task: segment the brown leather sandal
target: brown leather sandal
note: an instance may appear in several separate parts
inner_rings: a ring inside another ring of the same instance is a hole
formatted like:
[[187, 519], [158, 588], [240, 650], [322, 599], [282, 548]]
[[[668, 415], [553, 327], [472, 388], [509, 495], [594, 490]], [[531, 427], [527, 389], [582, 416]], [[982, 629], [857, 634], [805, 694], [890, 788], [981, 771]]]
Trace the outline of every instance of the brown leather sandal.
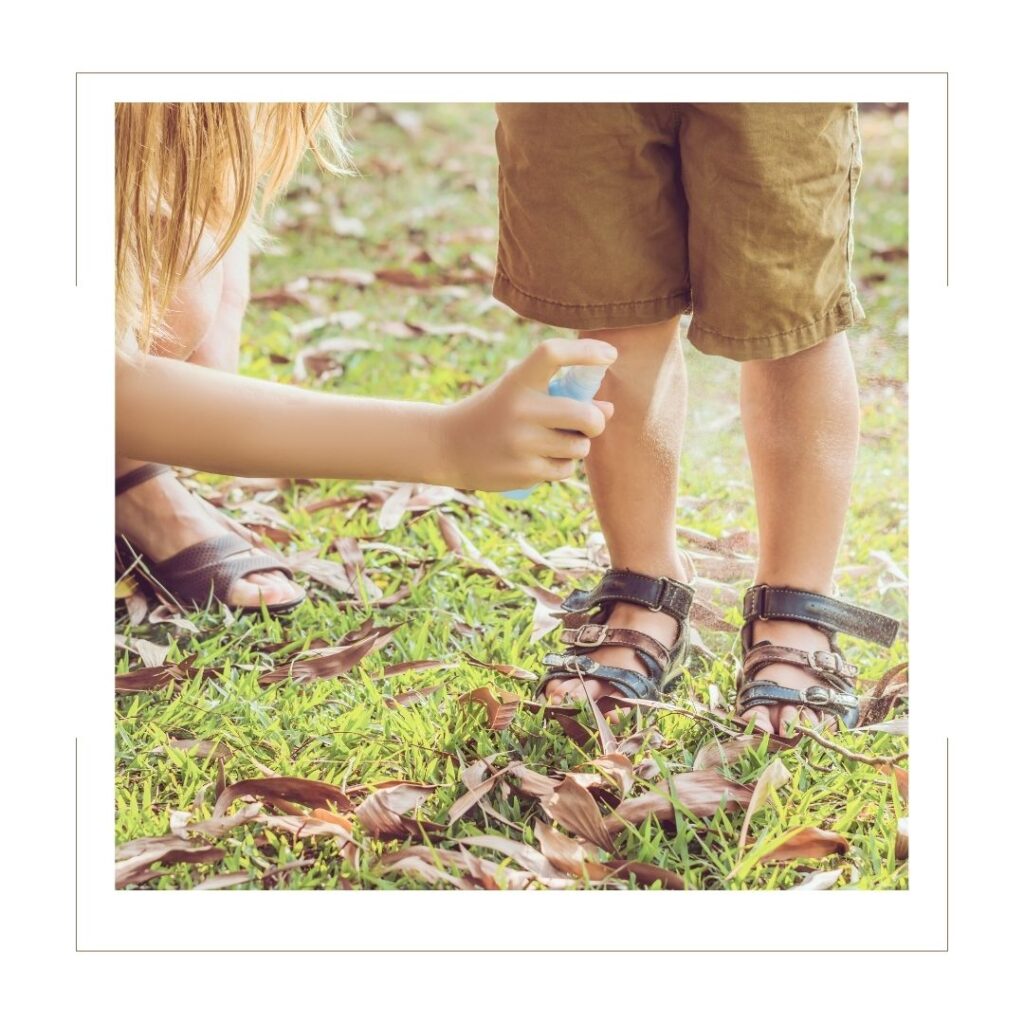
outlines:
[[[279, 615], [293, 609], [305, 599], [305, 595], [293, 601], [269, 605], [234, 605], [228, 603], [227, 596], [234, 581], [255, 572], [280, 571], [293, 580], [293, 572], [284, 562], [237, 533], [226, 533], [220, 536], [198, 542], [162, 561], [145, 565], [147, 577], [183, 605], [201, 608], [206, 606], [212, 596], [236, 613], [256, 612], [265, 607], [269, 614]], [[157, 476], [172, 471], [167, 465], [148, 463], [116, 478], [115, 494], [119, 495]], [[123, 550], [128, 544], [122, 537], [119, 542]], [[239, 557], [246, 552], [254, 552], [248, 557]]]
[[[675, 688], [673, 680], [685, 661], [689, 646], [688, 614], [694, 595], [693, 587], [666, 577], [656, 578], [624, 570], [607, 571], [593, 591], [573, 591], [561, 606], [566, 612], [562, 641], [568, 645], [565, 653], [548, 653], [542, 661], [549, 669], [538, 685], [537, 693], [540, 697], [549, 683], [560, 679], [593, 678], [609, 683], [627, 698], [653, 700]], [[670, 648], [641, 631], [605, 625], [614, 603], [621, 601], [668, 613], [678, 624], [676, 643]], [[647, 672], [600, 664], [589, 657], [589, 652], [604, 645], [630, 647]]]
[[[835, 638], [838, 632], [890, 647], [895, 639], [899, 624], [895, 619], [816, 593], [762, 584], [749, 589], [744, 596], [744, 625], [740, 633], [744, 659], [737, 677], [736, 706], [740, 715], [757, 706], [796, 705], [836, 716], [849, 728], [855, 727], [859, 719], [859, 705], [855, 690], [856, 668], [846, 662]], [[799, 620], [827, 633], [830, 651], [807, 651], [776, 645], [767, 640], [753, 643], [753, 623], [758, 620]], [[751, 679], [764, 667], [772, 664], [791, 664], [806, 670], [822, 681], [799, 690], [764, 679]]]

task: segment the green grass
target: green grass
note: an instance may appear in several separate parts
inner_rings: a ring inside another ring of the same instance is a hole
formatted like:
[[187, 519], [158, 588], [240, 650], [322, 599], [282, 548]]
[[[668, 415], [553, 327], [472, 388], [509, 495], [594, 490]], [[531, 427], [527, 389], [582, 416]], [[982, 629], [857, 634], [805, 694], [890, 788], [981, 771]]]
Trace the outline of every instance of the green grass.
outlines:
[[[333, 642], [372, 614], [359, 602], [309, 581], [310, 599], [284, 622], [256, 614], [235, 619], [217, 610], [188, 615], [192, 630], [168, 622], [130, 626], [123, 601], [117, 603], [116, 630], [129, 644], [140, 638], [170, 646], [169, 663], [194, 654], [193, 674], [180, 687], [116, 697], [116, 842], [166, 834], [174, 810], [210, 817], [219, 783], [275, 774], [317, 779], [348, 786], [400, 779], [437, 786], [417, 813], [439, 824], [464, 790], [459, 769], [492, 754], [496, 770], [515, 758], [548, 775], [578, 769], [601, 752], [593, 742], [582, 748], [534, 709], [520, 708], [508, 730], [490, 731], [480, 705], [458, 703], [459, 696], [483, 684], [530, 696], [531, 685], [461, 661], [463, 655], [538, 671], [553, 634], [531, 644], [532, 600], [515, 585], [540, 585], [563, 593], [569, 586], [527, 560], [516, 541], [522, 535], [540, 552], [584, 544], [599, 528], [585, 486], [542, 486], [521, 503], [483, 494], [480, 508], [450, 502], [442, 509], [505, 577], [475, 573], [445, 546], [434, 510], [407, 515], [395, 530], [381, 531], [375, 509], [344, 506], [309, 512], [303, 507], [325, 497], [358, 495], [357, 484], [295, 484], [260, 498], [286, 519], [292, 536], [282, 551], [310, 551], [338, 562], [332, 541], [341, 534], [402, 549], [364, 550], [369, 577], [387, 594], [410, 585], [410, 597], [372, 612], [375, 622], [400, 625], [389, 645], [338, 679], [260, 687], [259, 675], [315, 641]], [[254, 261], [253, 292], [269, 291], [317, 270], [411, 266], [435, 277], [441, 268], [472, 270], [494, 257], [496, 172], [490, 107], [453, 105], [416, 108], [422, 119], [416, 139], [392, 120], [392, 108], [359, 108], [350, 127], [361, 176], [329, 182], [306, 170], [270, 221], [274, 245]], [[780, 756], [793, 777], [753, 818], [746, 851], [737, 849], [743, 813], [719, 811], [707, 820], [679, 808], [674, 822], [645, 821], [618, 834], [614, 856], [669, 868], [694, 889], [787, 889], [814, 870], [844, 867], [839, 887], [898, 889], [908, 886], [908, 864], [895, 857], [896, 820], [907, 814], [890, 776], [806, 740], [777, 756], [761, 745], [724, 770], [731, 779], [753, 783], [770, 759]], [[862, 112], [865, 170], [857, 202], [857, 273], [868, 322], [851, 332], [863, 400], [863, 443], [837, 580], [845, 598], [906, 620], [908, 591], [886, 560], [905, 573], [907, 561], [906, 379], [907, 264], [896, 250], [907, 245], [906, 114]], [[310, 385], [340, 392], [450, 401], [493, 378], [552, 329], [521, 320], [489, 301], [486, 284], [412, 289], [377, 282], [365, 288], [315, 281], [308, 291], [324, 311], [355, 310], [364, 318], [355, 328], [329, 327], [297, 343], [289, 329], [315, 312], [298, 305], [253, 304], [246, 321], [242, 362], [246, 374], [290, 382], [298, 348], [324, 337], [359, 338], [375, 347], [345, 355], [342, 374]], [[736, 408], [738, 366], [688, 351], [691, 391], [679, 524], [711, 534], [756, 527], [752, 490]], [[358, 833], [359, 858], [344, 858], [333, 837], [297, 838], [247, 824], [212, 842], [226, 852], [218, 865], [172, 865], [147, 888], [182, 889], [224, 872], [247, 872], [247, 888], [419, 888], [448, 885], [379, 870], [378, 857], [403, 845]], [[634, 796], [659, 779], [686, 771], [716, 730], [708, 722], [668, 712], [646, 712], [643, 726], [656, 727], [664, 743], [632, 755], [633, 762], [653, 761], [651, 782], [636, 782]], [[476, 808], [430, 841], [440, 851], [459, 849], [454, 840], [482, 833], [504, 835], [536, 846], [535, 823], [547, 820], [537, 801], [498, 785], [488, 797], [508, 825]], [[837, 831], [850, 843], [848, 853], [772, 866], [756, 859], [784, 834], [804, 824]], [[733, 634], [701, 631], [715, 660], [692, 662], [680, 696], [707, 702], [712, 683], [729, 701], [735, 664]], [[890, 652], [850, 641], [848, 651], [869, 681], [906, 657], [906, 629]], [[880, 732], [840, 736], [842, 746], [874, 757], [905, 752], [907, 738]], [[389, 323], [469, 324], [500, 340], [482, 341], [462, 334], [395, 337]], [[423, 658], [457, 662], [458, 668], [382, 677], [386, 665]], [[230, 753], [221, 759], [169, 747], [168, 738], [220, 740]], [[199, 476], [196, 485], [236, 506], [246, 497], [219, 478]], [[365, 236], [343, 239], [329, 226], [331, 213], [363, 221]], [[387, 695], [440, 684], [430, 697], [404, 708], [387, 705]], [[117, 672], [139, 667], [138, 657], [118, 648]], [[267, 870], [310, 858], [313, 863], [263, 879]], [[475, 848], [475, 854], [500, 863], [501, 854]], [[578, 886], [632, 887], [620, 880]], [[720, 610], [738, 624], [738, 611], [725, 603]]]

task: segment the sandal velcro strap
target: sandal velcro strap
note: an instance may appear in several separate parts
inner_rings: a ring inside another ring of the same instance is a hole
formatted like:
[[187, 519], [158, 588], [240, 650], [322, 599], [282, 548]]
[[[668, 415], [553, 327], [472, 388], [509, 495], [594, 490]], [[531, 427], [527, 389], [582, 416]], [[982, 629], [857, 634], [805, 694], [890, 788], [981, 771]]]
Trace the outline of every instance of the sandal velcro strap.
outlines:
[[576, 679], [590, 678], [607, 682], [629, 699], [656, 700], [658, 696], [658, 686], [654, 680], [634, 670], [601, 664], [584, 655], [548, 653], [542, 663], [550, 669], [538, 685], [538, 693], [542, 694], [550, 682], [565, 678]]
[[605, 624], [587, 623], [577, 628], [563, 630], [562, 641], [572, 648], [596, 648], [606, 646], [622, 646], [647, 653], [654, 659], [659, 668], [663, 671], [671, 659], [671, 652], [655, 638], [636, 630], [611, 627]]
[[841, 633], [890, 647], [895, 639], [899, 624], [897, 620], [817, 593], [782, 587], [773, 587], [762, 584], [749, 589], [744, 596], [744, 619], [780, 619], [798, 621], [832, 632]]
[[743, 671], [746, 677], [753, 677], [763, 668], [772, 664], [789, 664], [810, 671], [823, 678], [838, 677], [851, 680], [859, 674], [859, 669], [847, 663], [838, 652], [818, 650], [808, 651], [761, 642], [748, 650], [743, 663]]
[[681, 623], [688, 615], [694, 594], [692, 587], [667, 577], [656, 578], [624, 570], [609, 570], [591, 591], [575, 590], [563, 603], [562, 608], [569, 613], [585, 612], [605, 603], [623, 601], [639, 605], [654, 611], [665, 611]]

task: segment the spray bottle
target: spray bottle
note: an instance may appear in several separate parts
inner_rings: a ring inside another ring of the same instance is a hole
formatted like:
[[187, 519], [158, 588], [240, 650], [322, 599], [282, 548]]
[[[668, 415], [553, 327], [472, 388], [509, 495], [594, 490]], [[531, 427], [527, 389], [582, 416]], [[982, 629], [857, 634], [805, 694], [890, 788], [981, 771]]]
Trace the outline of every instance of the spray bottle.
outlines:
[[[567, 367], [550, 381], [547, 392], [553, 397], [565, 397], [580, 401], [592, 401], [600, 387], [607, 367], [592, 365], [578, 365]], [[505, 497], [516, 500], [523, 499], [533, 491], [533, 487], [503, 492]]]

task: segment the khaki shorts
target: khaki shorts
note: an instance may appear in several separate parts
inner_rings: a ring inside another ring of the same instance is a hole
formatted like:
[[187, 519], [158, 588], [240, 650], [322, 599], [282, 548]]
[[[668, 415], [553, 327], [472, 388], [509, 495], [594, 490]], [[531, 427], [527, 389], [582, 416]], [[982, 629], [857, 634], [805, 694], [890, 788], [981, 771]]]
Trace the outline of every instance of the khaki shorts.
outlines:
[[651, 324], [692, 312], [687, 338], [700, 350], [738, 360], [777, 358], [809, 347], [865, 318], [851, 275], [853, 206], [862, 163], [856, 104], [534, 104], [498, 104], [500, 238], [494, 295], [523, 316], [580, 331]]

